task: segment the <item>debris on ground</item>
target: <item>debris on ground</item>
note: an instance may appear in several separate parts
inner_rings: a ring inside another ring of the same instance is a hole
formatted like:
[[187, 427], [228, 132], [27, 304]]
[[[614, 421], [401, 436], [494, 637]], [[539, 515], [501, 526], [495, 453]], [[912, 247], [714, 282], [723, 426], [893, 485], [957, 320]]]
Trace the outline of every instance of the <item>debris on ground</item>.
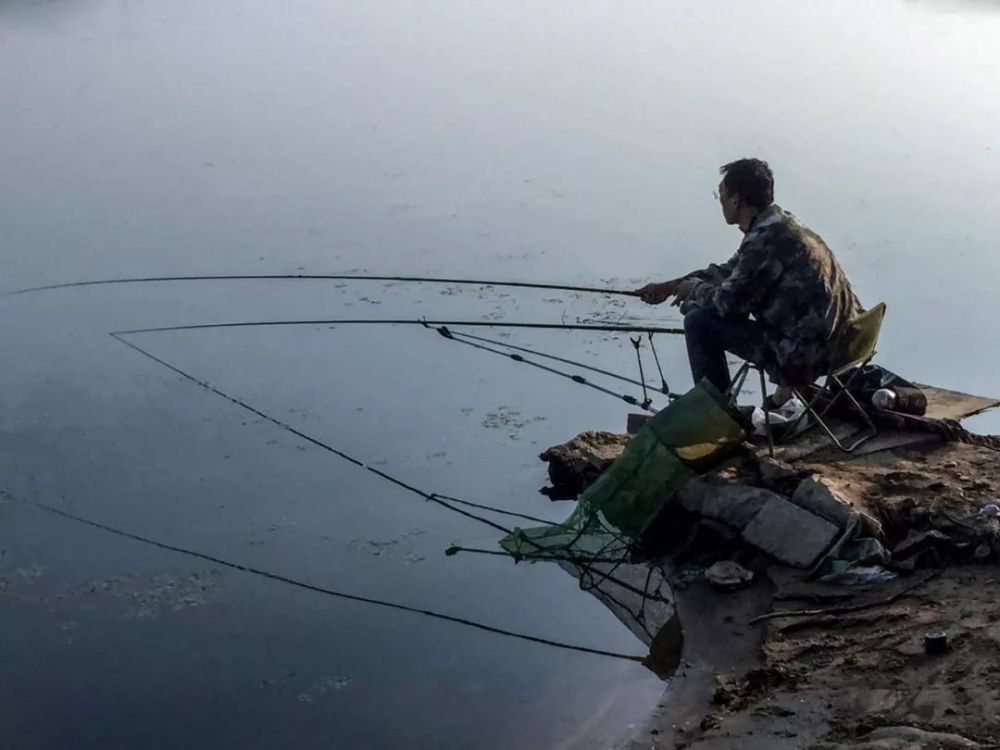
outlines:
[[[767, 457], [745, 456], [743, 462], [688, 480], [677, 493], [675, 503], [686, 515], [686, 522], [716, 522], [757, 550], [789, 566], [810, 570], [822, 563], [824, 574], [843, 574], [848, 567], [882, 565], [900, 573], [952, 563], [1000, 561], [1000, 456], [991, 449], [960, 443], [947, 443], [932, 447], [891, 449], [852, 457], [815, 458], [787, 463]], [[627, 442], [627, 436], [586, 432], [578, 438], [546, 451], [550, 459], [550, 474], [558, 464], [562, 486], [588, 487], [599, 475], [598, 445], [608, 463], [609, 455]]]
[[709, 567], [705, 572], [705, 579], [716, 589], [725, 591], [739, 589], [749, 584], [754, 578], [753, 572], [733, 561], [720, 561]]

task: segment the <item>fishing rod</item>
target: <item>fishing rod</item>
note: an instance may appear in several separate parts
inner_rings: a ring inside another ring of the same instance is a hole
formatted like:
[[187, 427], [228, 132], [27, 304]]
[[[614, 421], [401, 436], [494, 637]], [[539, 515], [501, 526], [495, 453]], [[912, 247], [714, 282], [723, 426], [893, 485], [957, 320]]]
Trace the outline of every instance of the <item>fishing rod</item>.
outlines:
[[[601, 374], [613, 379], [639, 386], [643, 386], [644, 382], [588, 364], [550, 354], [526, 347], [458, 331], [452, 330], [451, 333], [453, 337], [471, 340], [491, 345], [504, 347], [512, 350], [526, 353], [536, 356], [570, 365]], [[661, 391], [669, 396], [669, 389]]]
[[[503, 550], [496, 550], [467, 547], [453, 543], [445, 551], [446, 556], [452, 556], [462, 553], [468, 553], [511, 558], [511, 554]], [[579, 563], [581, 558], [579, 556], [550, 554], [546, 551], [545, 561]], [[622, 564], [623, 557], [611, 557], [607, 558], [595, 556], [586, 558], [586, 563]]]
[[651, 400], [647, 398], [641, 401], [635, 397], [627, 394], [621, 394], [592, 382], [580, 375], [567, 373], [537, 362], [532, 361], [519, 354], [498, 350], [476, 342], [455, 337], [447, 326], [441, 326], [433, 327], [428, 323], [426, 327], [435, 331], [445, 338], [480, 350], [499, 355], [520, 363], [526, 364], [550, 373], [554, 374], [611, 396], [655, 414], [658, 410], [651, 407]]
[[24, 288], [5, 293], [1, 296], [11, 296], [51, 290], [97, 286], [168, 282], [250, 280], [305, 280], [395, 282], [506, 287], [549, 290], [638, 297], [636, 290], [622, 290], [585, 286], [548, 283], [435, 277], [350, 274], [221, 274], [217, 275], [186, 275], [97, 279], [58, 283]]
[[495, 327], [546, 330], [574, 330], [604, 332], [659, 333], [683, 336], [683, 328], [611, 324], [559, 323], [485, 321], [428, 320], [424, 319], [313, 319], [311, 320], [277, 320], [192, 324], [133, 329], [111, 332], [111, 335], [126, 335], [178, 331], [186, 331], [225, 328], [297, 326], [374, 325], [418, 325], [426, 327], [451, 326], [474, 327]]
[[259, 568], [134, 533], [93, 520], [38, 501], [28, 501], [39, 509], [78, 523], [124, 538], [164, 550], [206, 561], [230, 569], [339, 599], [406, 612], [473, 628], [494, 634], [562, 649], [642, 663], [646, 657], [627, 654], [554, 640], [497, 627], [462, 617], [400, 603], [332, 589]]
[[[510, 535], [511, 530], [473, 513], [454, 507], [453, 502], [502, 514], [545, 523], [549, 522], [529, 516], [447, 496], [439, 493], [425, 491], [374, 466], [370, 465], [327, 443], [296, 429], [286, 422], [275, 417], [197, 377], [125, 339], [121, 335], [112, 333], [114, 339], [152, 361], [166, 368], [194, 384], [210, 392], [300, 438], [347, 461], [357, 467], [368, 471], [428, 501]], [[615, 578], [610, 578], [617, 584], [627, 588], [630, 584]], [[577, 557], [575, 564], [586, 566], [586, 559]], [[572, 646], [563, 647], [576, 648]]]

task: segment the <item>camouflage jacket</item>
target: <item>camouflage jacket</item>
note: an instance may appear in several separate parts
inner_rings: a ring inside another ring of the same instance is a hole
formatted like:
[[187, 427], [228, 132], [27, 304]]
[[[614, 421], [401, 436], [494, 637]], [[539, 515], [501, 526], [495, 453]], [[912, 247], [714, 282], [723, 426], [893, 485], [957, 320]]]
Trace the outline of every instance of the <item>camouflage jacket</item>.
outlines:
[[686, 312], [693, 307], [711, 305], [722, 316], [753, 316], [763, 328], [763, 350], [759, 361], [778, 384], [799, 386], [811, 383], [827, 371], [830, 345], [845, 321], [863, 310], [839, 264], [823, 240], [791, 214], [775, 204], [757, 216], [735, 254], [724, 264], [715, 264], [688, 276], [700, 281], [681, 309]]

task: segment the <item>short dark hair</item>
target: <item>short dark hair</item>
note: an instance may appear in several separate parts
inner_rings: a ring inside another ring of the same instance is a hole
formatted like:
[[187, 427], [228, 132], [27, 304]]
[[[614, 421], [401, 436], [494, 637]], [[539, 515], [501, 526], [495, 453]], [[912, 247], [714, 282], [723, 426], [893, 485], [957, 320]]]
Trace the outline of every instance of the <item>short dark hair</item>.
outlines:
[[766, 161], [753, 158], [744, 158], [723, 165], [720, 170], [727, 193], [732, 194], [737, 194], [753, 207], [763, 209], [773, 204], [773, 173]]

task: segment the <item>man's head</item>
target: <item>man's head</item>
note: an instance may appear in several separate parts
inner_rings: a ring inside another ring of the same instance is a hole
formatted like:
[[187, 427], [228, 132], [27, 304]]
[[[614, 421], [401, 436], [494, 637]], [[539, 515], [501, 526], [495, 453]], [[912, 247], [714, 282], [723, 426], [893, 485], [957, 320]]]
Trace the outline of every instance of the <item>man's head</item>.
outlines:
[[719, 171], [722, 176], [718, 189], [718, 194], [724, 218], [728, 224], [748, 225], [755, 215], [773, 204], [773, 174], [767, 162], [758, 159], [748, 158], [731, 162], [722, 166]]

